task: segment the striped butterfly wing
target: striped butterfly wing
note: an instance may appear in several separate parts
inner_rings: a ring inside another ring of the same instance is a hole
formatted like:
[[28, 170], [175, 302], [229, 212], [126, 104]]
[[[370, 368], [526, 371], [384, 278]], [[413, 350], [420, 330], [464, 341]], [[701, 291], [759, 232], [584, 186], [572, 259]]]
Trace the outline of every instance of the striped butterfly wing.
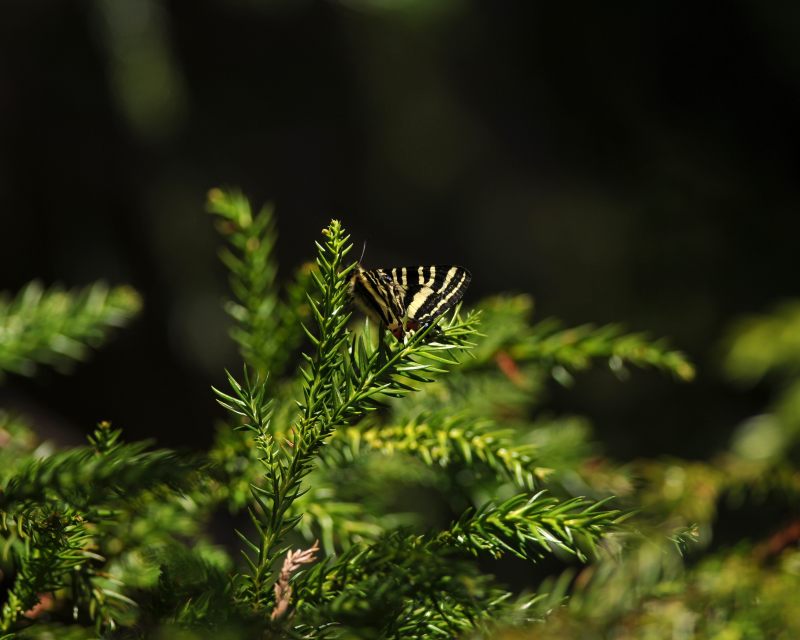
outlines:
[[405, 268], [413, 273], [408, 275], [406, 279], [404, 300], [405, 316], [408, 321], [415, 324], [414, 329], [427, 324], [450, 309], [461, 300], [471, 280], [471, 274], [465, 268], [452, 265], [436, 265], [436, 266]]
[[390, 328], [401, 326], [405, 311], [404, 298], [405, 292], [399, 283], [395, 282], [385, 269], [365, 270], [358, 264], [351, 280], [351, 293], [356, 303], [368, 316]]
[[450, 265], [420, 266], [367, 270], [358, 265], [352, 279], [351, 288], [356, 302], [366, 313], [382, 323], [401, 341], [406, 331], [414, 331], [426, 325], [456, 304], [462, 297], [471, 279], [470, 273], [462, 267]]

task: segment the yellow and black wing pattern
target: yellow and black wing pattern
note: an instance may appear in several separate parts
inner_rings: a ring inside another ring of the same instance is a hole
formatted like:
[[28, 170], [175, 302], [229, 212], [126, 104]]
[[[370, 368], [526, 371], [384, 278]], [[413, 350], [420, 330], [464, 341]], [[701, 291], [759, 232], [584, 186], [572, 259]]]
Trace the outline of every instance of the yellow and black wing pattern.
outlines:
[[451, 308], [461, 299], [471, 279], [471, 275], [467, 269], [453, 265], [413, 266], [366, 270], [357, 264], [351, 280], [351, 292], [356, 303], [369, 316], [385, 325], [397, 339], [402, 340], [405, 334], [426, 326], [437, 317]]

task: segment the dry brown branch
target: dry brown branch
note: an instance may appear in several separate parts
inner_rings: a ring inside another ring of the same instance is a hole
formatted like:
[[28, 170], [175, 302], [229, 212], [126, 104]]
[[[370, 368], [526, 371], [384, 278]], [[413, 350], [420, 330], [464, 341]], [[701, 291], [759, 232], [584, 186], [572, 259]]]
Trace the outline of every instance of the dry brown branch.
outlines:
[[315, 541], [314, 545], [308, 549], [304, 550], [289, 551], [283, 563], [279, 577], [274, 586], [276, 603], [271, 615], [271, 619], [274, 620], [284, 615], [288, 609], [292, 593], [292, 589], [289, 583], [292, 575], [304, 565], [312, 563], [316, 560], [316, 555], [319, 550], [319, 542]]

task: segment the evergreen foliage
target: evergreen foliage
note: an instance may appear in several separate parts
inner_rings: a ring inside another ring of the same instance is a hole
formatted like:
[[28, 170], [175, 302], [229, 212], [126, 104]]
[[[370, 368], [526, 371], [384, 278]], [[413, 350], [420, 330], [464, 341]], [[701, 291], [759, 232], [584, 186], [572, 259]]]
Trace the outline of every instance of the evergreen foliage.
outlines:
[[[597, 454], [585, 418], [552, 415], [546, 408], [548, 383], [577, 384], [580, 371], [600, 362], [624, 379], [628, 367], [655, 367], [689, 381], [695, 372], [684, 356], [663, 343], [613, 326], [563, 328], [556, 320], [532, 321], [533, 302], [526, 296], [492, 298], [463, 313], [460, 309], [401, 341], [350, 312], [351, 243], [342, 225], [335, 220], [323, 230], [316, 257], [279, 288], [274, 253], [276, 238], [271, 208], [254, 214], [242, 194], [213, 190], [208, 204], [227, 243], [221, 257], [230, 271], [232, 298], [226, 305], [245, 366], [214, 394], [230, 416], [204, 458], [124, 441], [121, 431], [101, 422], [85, 446], [63, 451], [44, 450], [22, 418], [0, 413], [0, 638], [173, 638], [351, 638], [554, 637], [599, 638], [777, 637], [782, 629], [800, 633], [800, 621], [789, 605], [797, 590], [799, 532], [789, 518], [779, 530], [763, 529], [761, 543], [715, 546], [715, 521], [721, 512], [796, 501], [800, 488], [795, 464], [800, 396], [791, 332], [800, 317], [791, 305], [738, 327], [730, 338], [726, 366], [732, 377], [749, 382], [781, 375], [788, 380], [769, 411], [739, 428], [728, 450], [709, 462], [671, 460], [617, 464]], [[78, 357], [134, 312], [139, 302], [131, 290], [93, 287], [76, 294], [30, 288], [0, 308], [0, 369], [27, 374], [35, 363], [61, 363]], [[223, 508], [237, 521], [238, 549], [214, 545]], [[508, 587], [489, 573], [510, 566], [531, 576], [524, 591]]]
[[37, 363], [64, 368], [72, 361], [86, 359], [89, 346], [99, 346], [105, 339], [110, 329], [124, 325], [139, 309], [141, 305], [138, 294], [128, 287], [109, 288], [100, 282], [79, 291], [65, 291], [57, 287], [46, 290], [36, 281], [29, 283], [15, 298], [0, 295], [0, 375], [5, 372], [33, 375]]

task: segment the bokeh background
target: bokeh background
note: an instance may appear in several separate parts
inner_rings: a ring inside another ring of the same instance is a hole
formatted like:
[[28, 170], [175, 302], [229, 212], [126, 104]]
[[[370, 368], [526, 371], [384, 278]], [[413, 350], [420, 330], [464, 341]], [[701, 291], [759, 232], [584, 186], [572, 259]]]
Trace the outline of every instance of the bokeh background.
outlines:
[[203, 203], [209, 187], [238, 186], [256, 203], [274, 202], [281, 236], [278, 254], [285, 275], [311, 256], [318, 232], [331, 217], [342, 218], [368, 266], [455, 262], [470, 267], [474, 277], [466, 302], [503, 291], [532, 293], [540, 317], [556, 316], [571, 324], [616, 322], [669, 339], [698, 363], [698, 380], [683, 385], [651, 372], [637, 373], [623, 386], [607, 371], [581, 375], [575, 389], [552, 388], [552, 407], [590, 416], [606, 453], [622, 460], [640, 455], [705, 457], [725, 443], [735, 425], [764, 406], [767, 389], [735, 389], [720, 375], [720, 343], [733, 320], [799, 294], [800, 5], [785, 1], [601, 3], [440, 0], [6, 0], [0, 25], [0, 290], [15, 291], [32, 279], [76, 287], [98, 279], [135, 285], [145, 297], [144, 315], [70, 377], [46, 370], [34, 379], [12, 378], [0, 390], [2, 405], [25, 412], [42, 430], [75, 442], [100, 419], [110, 419], [132, 438], [154, 436], [165, 446], [204, 447], [210, 442], [214, 421], [222, 415], [208, 388], [223, 381], [223, 367], [239, 367], [220, 302], [226, 296], [226, 276], [217, 258], [218, 238]]

